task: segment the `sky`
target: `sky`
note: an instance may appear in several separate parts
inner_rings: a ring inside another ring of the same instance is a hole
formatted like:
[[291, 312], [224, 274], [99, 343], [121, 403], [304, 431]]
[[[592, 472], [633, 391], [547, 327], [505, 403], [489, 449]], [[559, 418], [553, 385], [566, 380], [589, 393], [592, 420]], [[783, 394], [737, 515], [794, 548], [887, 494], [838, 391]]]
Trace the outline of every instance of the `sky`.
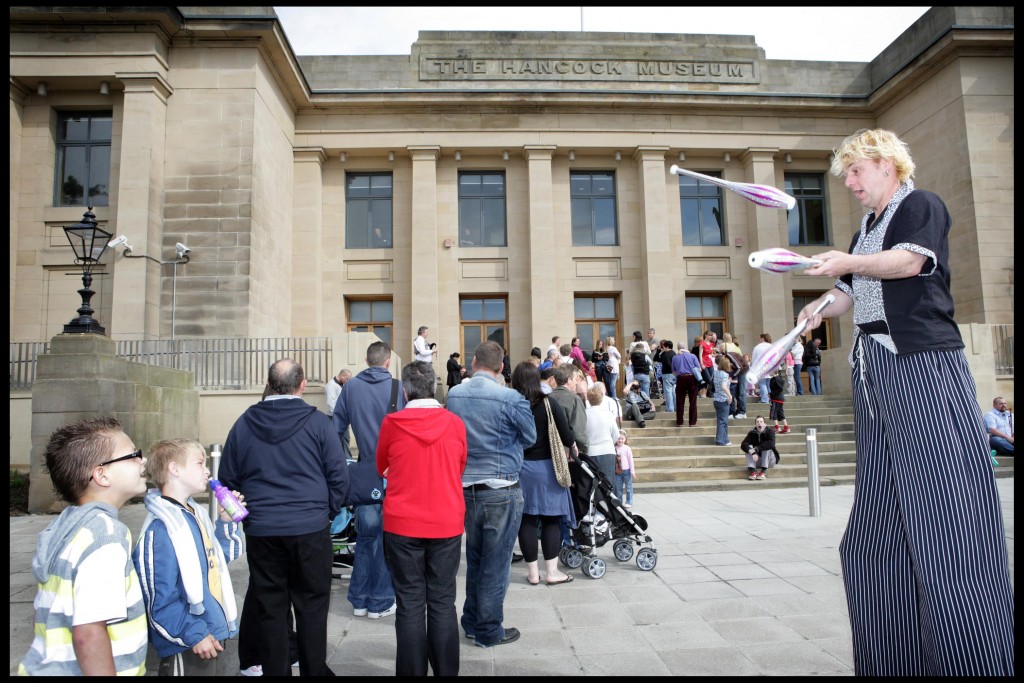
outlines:
[[861, 7], [790, 7], [472, 7], [274, 7], [296, 55], [407, 55], [420, 30], [468, 30], [577, 31], [581, 30], [606, 32], [679, 33], [753, 35], [768, 59], [869, 62], [930, 8], [926, 7]]

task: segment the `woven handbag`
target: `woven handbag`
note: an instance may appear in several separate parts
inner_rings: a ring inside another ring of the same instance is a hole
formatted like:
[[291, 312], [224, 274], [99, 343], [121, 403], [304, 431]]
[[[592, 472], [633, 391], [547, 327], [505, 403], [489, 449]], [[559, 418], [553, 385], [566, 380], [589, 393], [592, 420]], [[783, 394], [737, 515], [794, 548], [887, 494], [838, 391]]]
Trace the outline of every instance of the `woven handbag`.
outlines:
[[548, 432], [552, 463], [557, 481], [562, 488], [569, 488], [571, 484], [571, 480], [568, 465], [568, 457], [564, 445], [561, 440], [553, 415], [549, 400], [545, 398], [544, 402], [547, 414], [548, 424]]

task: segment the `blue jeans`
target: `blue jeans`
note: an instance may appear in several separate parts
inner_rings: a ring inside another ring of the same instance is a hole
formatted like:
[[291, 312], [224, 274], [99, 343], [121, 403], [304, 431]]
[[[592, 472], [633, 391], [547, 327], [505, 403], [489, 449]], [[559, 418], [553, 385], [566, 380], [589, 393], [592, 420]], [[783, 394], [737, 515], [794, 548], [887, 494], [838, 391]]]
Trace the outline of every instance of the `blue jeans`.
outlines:
[[674, 412], [676, 408], [675, 388], [677, 379], [673, 373], [661, 374], [661, 378], [663, 389], [663, 393], [665, 400], [665, 410], [669, 412]]
[[366, 609], [372, 612], [379, 612], [389, 609], [396, 601], [390, 574], [383, 551], [382, 505], [364, 505], [355, 508], [356, 528], [356, 548], [348, 594], [348, 598], [354, 609]]
[[730, 414], [734, 416], [740, 414], [746, 414], [746, 395], [745, 386], [740, 386], [745, 383], [745, 379], [741, 381], [739, 380], [731, 383], [730, 388], [733, 398], [730, 408]]
[[646, 374], [634, 373], [634, 379], [640, 384], [641, 390], [649, 396], [650, 394], [650, 376]]
[[384, 532], [385, 555], [391, 570], [397, 598], [395, 629], [397, 643], [396, 676], [427, 676], [428, 663], [436, 676], [457, 676], [459, 671], [459, 639], [456, 606], [456, 578], [461, 558], [461, 535], [448, 538], [415, 538]]
[[503, 603], [509, 584], [512, 552], [520, 526], [524, 501], [521, 488], [517, 486], [513, 488], [474, 490], [464, 488], [466, 540], [466, 597], [460, 622], [466, 634], [475, 636], [476, 644], [486, 647], [495, 645], [504, 637], [503, 618]]
[[725, 401], [714, 401], [714, 405], [716, 413], [716, 436], [715, 445], [724, 445], [728, 443], [728, 428], [729, 402]]
[[822, 394], [820, 375], [820, 366], [807, 367], [810, 394], [817, 395]]
[[990, 448], [996, 451], [997, 454], [1008, 455], [1014, 455], [1014, 444], [1001, 437], [990, 435], [989, 440]]
[[796, 363], [794, 366], [794, 379], [796, 390], [796, 395], [803, 395], [804, 391], [803, 392], [802, 377], [801, 379], [802, 364]]
[[769, 385], [770, 377], [766, 377], [758, 381], [760, 399], [760, 403], [769, 403]]
[[617, 399], [617, 394], [616, 390], [619, 373], [614, 373], [606, 372], [606, 382], [607, 395], [614, 399]]
[[[615, 476], [615, 494], [623, 504], [627, 504], [631, 506], [633, 503], [633, 480], [631, 472], [627, 471]], [[626, 497], [623, 497], [624, 490]], [[664, 379], [666, 375], [661, 376]]]

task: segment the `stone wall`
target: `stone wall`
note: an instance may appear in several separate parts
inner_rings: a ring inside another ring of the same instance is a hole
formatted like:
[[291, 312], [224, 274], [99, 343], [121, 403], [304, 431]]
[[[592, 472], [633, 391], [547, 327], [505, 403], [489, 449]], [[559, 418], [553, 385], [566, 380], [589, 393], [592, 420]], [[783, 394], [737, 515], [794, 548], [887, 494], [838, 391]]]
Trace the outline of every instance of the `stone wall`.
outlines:
[[45, 469], [45, 448], [51, 434], [60, 427], [76, 420], [108, 415], [119, 419], [137, 447], [144, 449], [157, 440], [175, 437], [195, 438], [199, 436], [199, 398], [193, 386], [193, 373], [126, 361], [115, 356], [115, 343], [107, 337], [93, 334], [61, 334], [52, 339], [49, 353], [39, 356], [36, 380], [32, 390], [30, 512], [44, 512], [59, 509], [62, 504], [56, 497]]

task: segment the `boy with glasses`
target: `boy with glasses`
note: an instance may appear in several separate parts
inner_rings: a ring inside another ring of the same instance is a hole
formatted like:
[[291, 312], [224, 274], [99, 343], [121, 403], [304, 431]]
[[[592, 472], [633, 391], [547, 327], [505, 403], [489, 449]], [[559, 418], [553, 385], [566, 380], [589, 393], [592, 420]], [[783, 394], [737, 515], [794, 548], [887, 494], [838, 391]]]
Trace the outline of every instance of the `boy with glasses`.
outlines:
[[132, 537], [128, 528], [118, 520], [118, 510], [133, 497], [146, 492], [143, 454], [124, 432], [121, 424], [113, 417], [102, 417], [69, 424], [52, 433], [45, 454], [46, 467], [58, 494], [71, 504], [39, 536], [32, 566], [38, 585], [35, 601], [35, 638], [19, 667], [19, 675], [144, 675], [147, 646], [147, 623], [140, 583], [131, 558]]

